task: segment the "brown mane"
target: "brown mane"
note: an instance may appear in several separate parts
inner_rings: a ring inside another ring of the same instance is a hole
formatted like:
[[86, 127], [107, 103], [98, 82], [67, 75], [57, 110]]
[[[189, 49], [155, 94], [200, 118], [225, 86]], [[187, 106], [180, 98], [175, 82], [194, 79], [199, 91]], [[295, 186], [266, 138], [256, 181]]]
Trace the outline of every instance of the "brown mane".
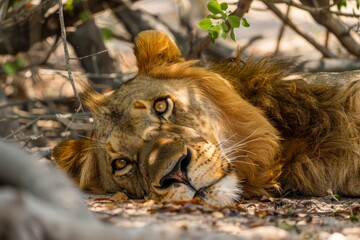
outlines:
[[[359, 161], [360, 157], [359, 144], [358, 114], [346, 114], [351, 109], [358, 112], [360, 108], [353, 106], [354, 98], [360, 94], [354, 94], [359, 88], [359, 83], [355, 82], [344, 92], [343, 88], [337, 84], [332, 85], [320, 83], [309, 84], [304, 79], [282, 80], [286, 76], [289, 65], [286, 61], [267, 57], [256, 61], [251, 57], [242, 61], [222, 62], [213, 66], [212, 70], [218, 73], [230, 81], [242, 96], [250, 102], [264, 111], [267, 117], [281, 133], [283, 154], [284, 170], [280, 180], [283, 189], [303, 189], [302, 194], [328, 194], [328, 188], [329, 176], [338, 176], [331, 181], [336, 181], [338, 186], [345, 185], [349, 176], [355, 176], [359, 174]], [[336, 193], [343, 190], [335, 189]], [[333, 160], [328, 162], [328, 156]]]

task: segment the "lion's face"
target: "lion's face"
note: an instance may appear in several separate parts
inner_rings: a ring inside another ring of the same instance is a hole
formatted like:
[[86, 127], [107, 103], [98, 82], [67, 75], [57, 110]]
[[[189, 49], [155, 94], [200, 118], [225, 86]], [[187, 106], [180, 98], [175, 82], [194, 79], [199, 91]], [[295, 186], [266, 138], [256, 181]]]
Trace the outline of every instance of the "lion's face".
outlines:
[[235, 173], [226, 157], [221, 151], [221, 146], [218, 128], [216, 106], [205, 98], [188, 82], [168, 79], [164, 80], [151, 79], [147, 77], [141, 76], [124, 85], [109, 97], [109, 104], [102, 111], [101, 118], [95, 118], [94, 132], [92, 137], [97, 140], [96, 149], [96, 159], [100, 159], [99, 164], [99, 177], [106, 191], [125, 191], [131, 196], [139, 198], [145, 197], [162, 201], [173, 200], [188, 200], [197, 196], [203, 198], [206, 202], [216, 205], [230, 204], [236, 199], [241, 191], [240, 185]]
[[[94, 129], [91, 139], [65, 141], [54, 149], [54, 157], [60, 167], [66, 170], [84, 188], [109, 192], [124, 191], [131, 197], [153, 199], [161, 201], [180, 200], [190, 200], [197, 197], [212, 205], [222, 206], [234, 203], [243, 191], [261, 193], [264, 187], [258, 187], [264, 182], [269, 183], [273, 178], [273, 171], [266, 172], [271, 163], [266, 161], [276, 155], [278, 144], [277, 132], [262, 115], [261, 111], [242, 99], [228, 82], [220, 76], [203, 68], [192, 67], [193, 62], [186, 62], [179, 57], [179, 51], [171, 40], [162, 33], [151, 31], [139, 38], [135, 46], [139, 69], [138, 77], [123, 85], [108, 96], [103, 96], [90, 90], [85, 90], [83, 101], [93, 112], [94, 120]], [[153, 43], [154, 39], [158, 39], [160, 43]]]

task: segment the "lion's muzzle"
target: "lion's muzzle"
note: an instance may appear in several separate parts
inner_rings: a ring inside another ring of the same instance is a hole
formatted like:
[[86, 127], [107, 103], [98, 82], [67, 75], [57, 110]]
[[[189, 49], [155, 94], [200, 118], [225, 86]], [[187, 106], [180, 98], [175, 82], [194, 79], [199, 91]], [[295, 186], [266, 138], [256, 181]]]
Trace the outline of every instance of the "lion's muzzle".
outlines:
[[188, 177], [187, 170], [187, 168], [191, 160], [192, 156], [191, 151], [187, 148], [187, 153], [178, 159], [176, 164], [172, 170], [160, 179], [160, 184], [159, 188], [164, 189], [168, 188], [171, 185], [175, 183], [181, 183], [186, 185], [193, 190], [196, 191], [195, 187], [192, 185]]
[[156, 194], [161, 195], [166, 194], [168, 188], [175, 184], [183, 184], [195, 192], [197, 191], [188, 176], [188, 167], [193, 157], [191, 150], [186, 146], [183, 141], [176, 137], [167, 136], [165, 137], [161, 137], [145, 143], [141, 152], [140, 156], [145, 176], [150, 180], [152, 189]]

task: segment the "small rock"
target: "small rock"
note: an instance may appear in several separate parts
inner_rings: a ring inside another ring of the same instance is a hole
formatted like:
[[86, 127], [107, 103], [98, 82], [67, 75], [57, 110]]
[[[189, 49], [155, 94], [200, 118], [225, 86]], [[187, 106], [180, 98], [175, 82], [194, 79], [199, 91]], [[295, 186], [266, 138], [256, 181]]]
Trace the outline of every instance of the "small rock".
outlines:
[[257, 239], [276, 240], [286, 240], [297, 239], [296, 237], [285, 230], [272, 226], [260, 226], [262, 227], [258, 227], [243, 231], [240, 236], [244, 238], [245, 239]]
[[329, 238], [329, 240], [345, 240], [345, 236], [342, 234], [337, 232], [332, 234], [331, 234]]
[[224, 214], [218, 211], [214, 211], [212, 214], [213, 217], [216, 218], [224, 218]]

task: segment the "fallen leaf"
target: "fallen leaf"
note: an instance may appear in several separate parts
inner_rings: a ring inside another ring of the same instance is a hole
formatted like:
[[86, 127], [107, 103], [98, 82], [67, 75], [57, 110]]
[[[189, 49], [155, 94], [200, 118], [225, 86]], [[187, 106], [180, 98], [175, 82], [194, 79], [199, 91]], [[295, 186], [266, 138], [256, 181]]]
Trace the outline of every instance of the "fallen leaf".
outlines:
[[117, 193], [113, 195], [110, 199], [111, 200], [115, 202], [122, 202], [128, 200], [128, 196], [125, 193], [121, 192], [117, 192]]
[[142, 205], [146, 207], [147, 206], [151, 206], [155, 205], [155, 201], [153, 200], [147, 200], [149, 201], [145, 201]]
[[112, 209], [117, 208], [117, 204], [113, 203], [107, 203], [103, 205], [105, 206], [103, 207], [106, 207], [108, 209]]
[[259, 210], [260, 211], [255, 211], [255, 215], [261, 218], [263, 218], [267, 216], [267, 214], [268, 216], [267, 211]]

